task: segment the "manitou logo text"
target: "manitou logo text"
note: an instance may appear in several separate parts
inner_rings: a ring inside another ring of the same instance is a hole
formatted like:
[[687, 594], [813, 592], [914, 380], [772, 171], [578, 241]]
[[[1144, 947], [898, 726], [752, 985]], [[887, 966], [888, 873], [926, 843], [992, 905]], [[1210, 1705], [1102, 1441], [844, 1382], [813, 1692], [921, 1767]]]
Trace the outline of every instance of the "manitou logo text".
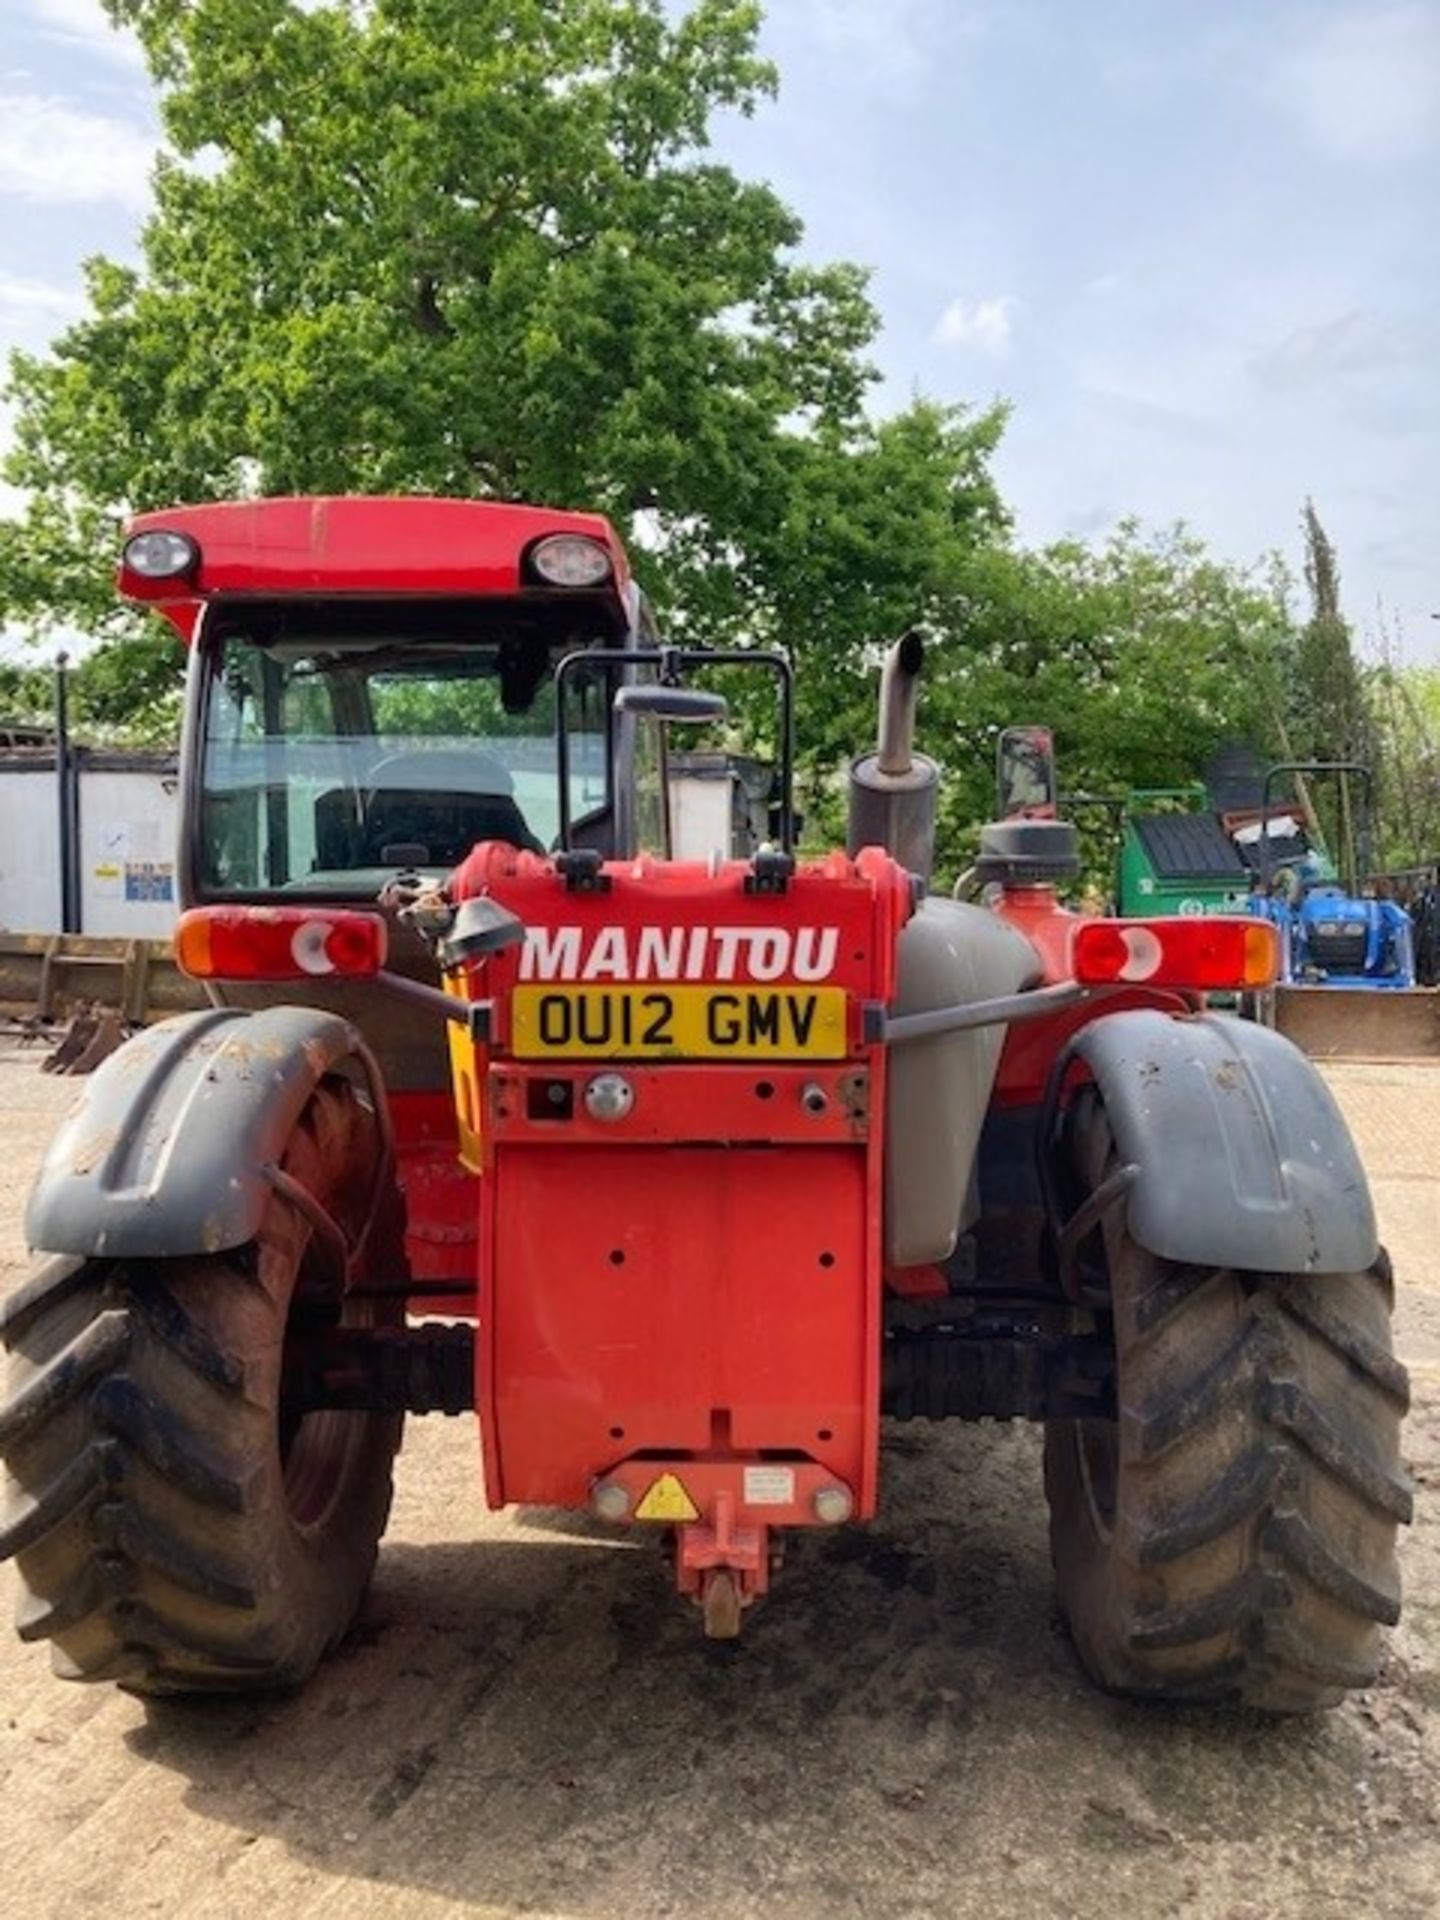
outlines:
[[593, 932], [576, 926], [527, 928], [520, 968], [520, 979], [543, 981], [751, 980], [763, 983], [783, 979], [814, 983], [825, 979], [835, 970], [839, 931], [833, 927], [603, 927]]

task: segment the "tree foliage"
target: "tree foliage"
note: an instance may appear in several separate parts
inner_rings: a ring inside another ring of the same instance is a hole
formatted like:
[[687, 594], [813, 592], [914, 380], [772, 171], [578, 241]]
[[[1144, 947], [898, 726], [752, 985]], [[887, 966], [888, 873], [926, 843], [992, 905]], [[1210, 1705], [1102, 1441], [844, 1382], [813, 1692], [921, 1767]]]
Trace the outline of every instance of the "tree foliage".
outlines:
[[[68, 666], [68, 706], [69, 726], [79, 741], [87, 745], [158, 749], [173, 748], [178, 737], [183, 686], [184, 652], [179, 642], [155, 622], [136, 634], [121, 634]], [[51, 729], [55, 713], [55, 683], [52, 669], [13, 661], [0, 663], [0, 729], [8, 724]]]
[[1382, 742], [1376, 853], [1377, 864], [1392, 870], [1440, 864], [1440, 668], [1404, 667], [1397, 663], [1395, 647], [1386, 645], [1379, 665], [1368, 675], [1367, 690], [1375, 729]]
[[1217, 562], [1182, 528], [1149, 534], [1131, 520], [1097, 548], [1067, 541], [1035, 553], [1000, 544], [974, 551], [947, 614], [924, 705], [924, 746], [947, 766], [942, 812], [947, 846], [960, 849], [992, 810], [995, 752], [1001, 728], [1026, 721], [1053, 728], [1063, 791], [1118, 796], [1131, 787], [1171, 787], [1198, 778], [1210, 756], [1227, 741], [1246, 740], [1273, 755], [1289, 632], [1280, 581]]
[[1002, 725], [1027, 718], [1055, 726], [1066, 788], [1112, 789], [1192, 778], [1213, 746], [1238, 733], [1272, 753], [1282, 748], [1298, 645], [1275, 583], [1217, 563], [1182, 532], [1150, 537], [1128, 524], [1098, 550], [1070, 542], [1036, 553], [1016, 545], [990, 467], [1005, 413], [916, 402], [889, 419], [869, 409], [876, 318], [860, 267], [804, 259], [799, 220], [766, 185], [739, 178], [707, 151], [712, 115], [759, 108], [777, 81], [757, 52], [755, 0], [551, 0], [104, 0], [145, 46], [167, 136], [137, 267], [88, 262], [89, 311], [43, 354], [15, 356], [10, 383], [18, 427], [6, 478], [30, 492], [28, 516], [0, 527], [0, 617], [34, 626], [61, 619], [116, 636], [76, 677], [76, 712], [110, 733], [130, 717], [149, 739], [169, 726], [178, 685], [174, 644], [116, 607], [110, 580], [119, 530], [128, 511], [261, 492], [426, 491], [597, 508], [618, 522], [668, 629], [684, 639], [786, 645], [798, 662], [806, 805], [817, 833], [836, 830], [836, 766], [870, 741], [878, 644], [917, 619], [934, 631], [921, 741], [947, 768], [943, 823], [955, 866], [963, 839], [988, 812], [995, 736]]
[[1300, 633], [1296, 661], [1294, 745], [1300, 757], [1320, 760], [1374, 762], [1378, 743], [1360, 668], [1355, 658], [1350, 629], [1340, 608], [1338, 559], [1311, 500], [1306, 501], [1302, 518], [1305, 547], [1305, 578], [1310, 600], [1310, 616]]
[[[90, 314], [41, 357], [18, 356], [12, 376], [20, 423], [10, 477], [40, 495], [51, 538], [74, 554], [69, 597], [78, 612], [103, 612], [102, 572], [85, 566], [121, 510], [246, 492], [421, 491], [590, 505], [626, 523], [644, 507], [664, 526], [704, 524], [716, 551], [746, 537], [782, 494], [793, 441], [807, 430], [842, 435], [859, 425], [875, 319], [859, 269], [801, 262], [799, 223], [772, 192], [705, 158], [708, 118], [720, 107], [750, 112], [775, 81], [754, 50], [759, 9], [748, 0], [702, 0], [673, 24], [659, 0], [392, 0], [302, 8], [292, 0], [108, 0], [110, 14], [138, 30], [156, 78], [170, 153], [159, 163], [140, 270], [89, 262]], [[53, 611], [62, 588], [48, 564], [38, 580], [41, 602]], [[12, 576], [8, 596], [23, 609], [27, 581]]]

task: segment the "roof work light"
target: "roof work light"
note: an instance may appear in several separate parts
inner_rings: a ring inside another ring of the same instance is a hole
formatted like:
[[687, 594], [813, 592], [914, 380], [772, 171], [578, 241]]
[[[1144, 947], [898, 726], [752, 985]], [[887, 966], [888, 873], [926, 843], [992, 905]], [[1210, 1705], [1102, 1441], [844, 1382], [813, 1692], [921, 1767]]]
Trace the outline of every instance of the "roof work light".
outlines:
[[191, 573], [199, 565], [200, 553], [197, 544], [187, 535], [169, 530], [153, 530], [134, 535], [124, 546], [121, 563], [128, 570], [146, 579], [177, 578]]
[[569, 534], [557, 534], [541, 539], [531, 550], [529, 557], [531, 567], [536, 575], [548, 585], [576, 588], [596, 587], [606, 582], [613, 576], [613, 560], [602, 544], [585, 536]]

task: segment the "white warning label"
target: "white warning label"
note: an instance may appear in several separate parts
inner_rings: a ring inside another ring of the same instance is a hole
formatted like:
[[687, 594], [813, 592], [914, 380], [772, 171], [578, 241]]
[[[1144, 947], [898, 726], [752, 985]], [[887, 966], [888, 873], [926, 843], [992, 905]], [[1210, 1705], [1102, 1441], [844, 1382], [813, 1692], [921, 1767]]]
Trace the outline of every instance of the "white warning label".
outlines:
[[743, 1470], [743, 1500], [747, 1506], [774, 1506], [791, 1504], [795, 1497], [795, 1476], [792, 1468], [780, 1466], [750, 1466]]

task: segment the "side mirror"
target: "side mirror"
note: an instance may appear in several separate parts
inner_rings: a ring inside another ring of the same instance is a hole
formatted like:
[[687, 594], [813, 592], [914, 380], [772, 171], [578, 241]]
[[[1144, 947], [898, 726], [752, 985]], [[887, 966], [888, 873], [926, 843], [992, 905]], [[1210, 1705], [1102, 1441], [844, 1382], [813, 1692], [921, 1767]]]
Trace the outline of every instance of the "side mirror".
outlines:
[[451, 927], [437, 945], [441, 965], [448, 970], [470, 961], [485, 958], [517, 944], [524, 938], [525, 926], [518, 916], [492, 898], [478, 896], [463, 901], [457, 910]]
[[624, 686], [616, 692], [613, 704], [616, 715], [648, 716], [661, 721], [685, 724], [699, 724], [728, 718], [728, 703], [723, 695], [708, 691], [652, 684]]

